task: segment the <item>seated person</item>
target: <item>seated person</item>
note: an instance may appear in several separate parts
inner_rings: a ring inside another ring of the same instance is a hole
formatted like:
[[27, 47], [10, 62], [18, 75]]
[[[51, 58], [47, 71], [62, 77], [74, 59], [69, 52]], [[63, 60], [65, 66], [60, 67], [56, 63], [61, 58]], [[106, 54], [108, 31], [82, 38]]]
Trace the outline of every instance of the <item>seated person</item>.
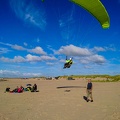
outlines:
[[31, 92], [37, 92], [37, 86], [38, 85], [34, 84]]
[[6, 92], [10, 92], [10, 87], [7, 87], [5, 91]]
[[66, 59], [66, 63], [64, 64], [64, 68], [70, 68], [70, 66], [71, 66], [73, 62], [71, 58], [69, 59], [70, 60]]
[[19, 93], [23, 92], [24, 88], [21, 86], [22, 87], [18, 88], [18, 93]]
[[18, 87], [19, 89], [18, 85], [12, 92], [13, 92], [17, 93], [18, 91]]

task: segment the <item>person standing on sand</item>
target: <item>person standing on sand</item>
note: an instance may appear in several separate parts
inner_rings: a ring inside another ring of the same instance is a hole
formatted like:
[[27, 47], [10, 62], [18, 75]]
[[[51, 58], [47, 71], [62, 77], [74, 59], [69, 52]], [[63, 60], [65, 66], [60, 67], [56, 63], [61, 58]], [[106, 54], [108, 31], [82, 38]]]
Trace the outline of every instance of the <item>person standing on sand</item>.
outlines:
[[88, 81], [86, 92], [87, 92], [87, 100], [86, 100], [88, 103], [89, 99], [88, 100], [89, 96], [91, 98], [91, 102], [93, 102], [92, 92], [93, 86], [90, 78]]

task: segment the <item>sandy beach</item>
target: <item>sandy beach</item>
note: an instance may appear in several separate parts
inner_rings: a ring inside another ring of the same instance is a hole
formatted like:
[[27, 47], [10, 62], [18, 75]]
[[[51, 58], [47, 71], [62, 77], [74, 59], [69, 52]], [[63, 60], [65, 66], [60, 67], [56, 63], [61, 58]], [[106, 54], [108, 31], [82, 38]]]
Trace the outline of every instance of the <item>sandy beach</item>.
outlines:
[[[1, 81], [0, 84], [0, 120], [120, 120], [120, 82], [93, 82], [93, 96], [94, 102], [86, 102], [83, 98], [83, 96], [86, 96], [86, 89], [87, 81], [82, 79], [69, 80], [65, 79], [52, 80], [34, 79], [7, 79], [7, 81]], [[25, 88], [28, 83], [32, 84], [36, 83], [38, 87], [39, 92], [34, 92], [12, 93], [4, 93], [6, 87], [8, 86], [12, 89], [16, 88], [16, 86], [21, 86], [21, 85]]]

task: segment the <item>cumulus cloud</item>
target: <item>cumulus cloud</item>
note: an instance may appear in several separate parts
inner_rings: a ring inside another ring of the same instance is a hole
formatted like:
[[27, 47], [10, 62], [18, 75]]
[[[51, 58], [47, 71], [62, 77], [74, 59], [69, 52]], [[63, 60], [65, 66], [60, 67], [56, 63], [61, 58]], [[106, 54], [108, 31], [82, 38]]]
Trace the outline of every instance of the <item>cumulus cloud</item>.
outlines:
[[33, 55], [29, 54], [26, 56], [26, 61], [31, 62], [41, 61], [41, 58], [38, 56]]
[[96, 46], [90, 50], [95, 53], [95, 52], [98, 53], [96, 52], [101, 52], [112, 51], [112, 52], [116, 51], [116, 49], [114, 45], [115, 44], [110, 44], [110, 45], [102, 47]]
[[[91, 63], [101, 64], [107, 61], [106, 60], [103, 56], [97, 54], [97, 52], [101, 51], [105, 51], [105, 49], [101, 47], [95, 47], [91, 49], [78, 47], [79, 46], [69, 45], [68, 45], [66, 46], [59, 47], [61, 48], [57, 50], [53, 50], [54, 53], [60, 55], [65, 55], [74, 57], [74, 62], [77, 63], [75, 60], [79, 60], [82, 64], [86, 64]], [[0, 43], [1, 44], [3, 44], [11, 47], [13, 49], [22, 51], [20, 50], [22, 50], [26, 51], [30, 53], [32, 53], [35, 55], [29, 54], [27, 54], [27, 55], [23, 57], [24, 56], [14, 56], [14, 58], [1, 57], [0, 60], [0, 61], [5, 62], [12, 62], [16, 63], [27, 62], [32, 62], [45, 61], [49, 62], [47, 61], [57, 60], [54, 56], [48, 55], [47, 54], [40, 46], [38, 46], [32, 49], [28, 49], [26, 48], [15, 44], [15, 45], [10, 44], [6, 43]], [[60, 62], [64, 62], [66, 60], [60, 60]]]
[[15, 71], [7, 70], [0, 70], [0, 77], [4, 77], [17, 76], [20, 74], [19, 71]]
[[42, 48], [38, 46], [33, 49], [28, 50], [29, 52], [39, 54], [44, 54], [45, 56], [46, 52], [44, 52]]
[[[105, 51], [105, 49], [101, 47], [95, 47], [91, 49], [78, 47], [73, 45], [69, 45], [65, 46], [62, 46], [59, 50], [55, 51], [55, 54], [63, 54], [69, 56], [73, 56], [74, 58], [74, 62], [77, 63], [77, 61], [78, 61], [83, 64], [95, 63], [96, 64], [102, 64], [106, 62], [106, 59], [102, 56], [97, 54], [97, 52], [101, 51]], [[61, 60], [62, 63], [64, 60]]]
[[56, 60], [56, 58], [55, 57], [45, 56], [37, 56], [29, 54], [26, 56], [26, 61], [32, 62], [39, 61], [50, 61], [48, 60], [52, 61], [50, 60]]
[[11, 47], [12, 49], [19, 50], [25, 50], [27, 49], [23, 47], [16, 44], [15, 45], [7, 43], [0, 42], [0, 44]]
[[40, 59], [45, 60], [57, 60], [54, 56], [50, 57], [52, 56], [44, 56], [46, 55], [40, 57], [42, 58]]
[[16, 45], [11, 45], [11, 49], [12, 48], [16, 50], [27, 50], [23, 47], [21, 46], [14, 44]]
[[88, 56], [80, 59], [80, 62], [84, 64], [92, 63], [101, 64], [105, 63], [106, 61], [106, 60], [103, 56], [95, 54], [95, 55]]
[[0, 61], [5, 62], [12, 62], [12, 60], [8, 58], [4, 57], [2, 57], [1, 56]]
[[95, 46], [92, 50], [94, 52], [98, 52], [111, 51], [116, 51], [116, 49], [114, 45], [112, 44], [110, 44], [110, 45], [102, 47]]
[[46, 55], [47, 53], [39, 46], [38, 46], [32, 49], [29, 49], [16, 44], [15, 45], [7, 43], [0, 42], [0, 44], [1, 44], [11, 47], [13, 49], [20, 51], [26, 51], [32, 53]]
[[7, 63], [14, 62], [18, 62], [16, 63], [21, 62], [25, 62], [26, 61], [23, 57], [19, 56], [15, 56], [13, 59], [9, 58], [3, 57], [0, 58], [0, 61], [5, 62], [9, 62]]
[[16, 56], [12, 59], [4, 57], [2, 57], [1, 56], [0, 61], [5, 62], [11, 62], [14, 63], [12, 62], [16, 63], [27, 62], [36, 62], [43, 61], [47, 61], [58, 60], [53, 56], [46, 56], [48, 55], [38, 56], [29, 54], [24, 57], [20, 56]]
[[25, 59], [21, 56], [15, 56], [13, 60], [13, 62], [25, 62]]
[[35, 1], [23, 0], [10, 0], [10, 5], [13, 11], [15, 12], [16, 16], [25, 22], [33, 25], [38, 27], [42, 30], [44, 30], [46, 26], [46, 15], [44, 7], [43, 8], [42, 3], [41, 5], [40, 3], [38, 8], [35, 4]]
[[30, 73], [29, 72], [27, 73], [22, 73], [18, 71], [14, 70], [16, 71], [10, 70], [0, 70], [0, 77], [37, 77], [43, 75], [40, 73], [32, 73], [34, 72]]
[[86, 48], [82, 48], [72, 45], [66, 45], [68, 46], [63, 46], [57, 51], [55, 51], [55, 54], [64, 54], [68, 56], [87, 56], [93, 54], [91, 51]]
[[21, 76], [26, 77], [38, 77], [42, 75], [41, 73], [21, 73]]

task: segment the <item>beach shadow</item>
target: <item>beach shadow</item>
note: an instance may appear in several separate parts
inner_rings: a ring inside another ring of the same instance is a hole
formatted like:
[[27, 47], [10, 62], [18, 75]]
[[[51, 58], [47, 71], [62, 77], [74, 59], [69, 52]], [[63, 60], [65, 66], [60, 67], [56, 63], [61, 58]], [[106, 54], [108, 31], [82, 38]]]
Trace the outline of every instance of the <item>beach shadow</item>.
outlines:
[[0, 82], [9, 81], [5, 79], [4, 79], [0, 79]]
[[88, 101], [86, 96], [83, 96], [83, 99], [87, 102], [91, 101], [88, 99]]
[[70, 92], [72, 90], [66, 90], [63, 92]]
[[85, 96], [82, 97], [84, 98], [82, 99], [87, 100], [87, 97]]
[[61, 87], [56, 87], [57, 89], [66, 88], [87, 88], [84, 86], [59, 86]]

